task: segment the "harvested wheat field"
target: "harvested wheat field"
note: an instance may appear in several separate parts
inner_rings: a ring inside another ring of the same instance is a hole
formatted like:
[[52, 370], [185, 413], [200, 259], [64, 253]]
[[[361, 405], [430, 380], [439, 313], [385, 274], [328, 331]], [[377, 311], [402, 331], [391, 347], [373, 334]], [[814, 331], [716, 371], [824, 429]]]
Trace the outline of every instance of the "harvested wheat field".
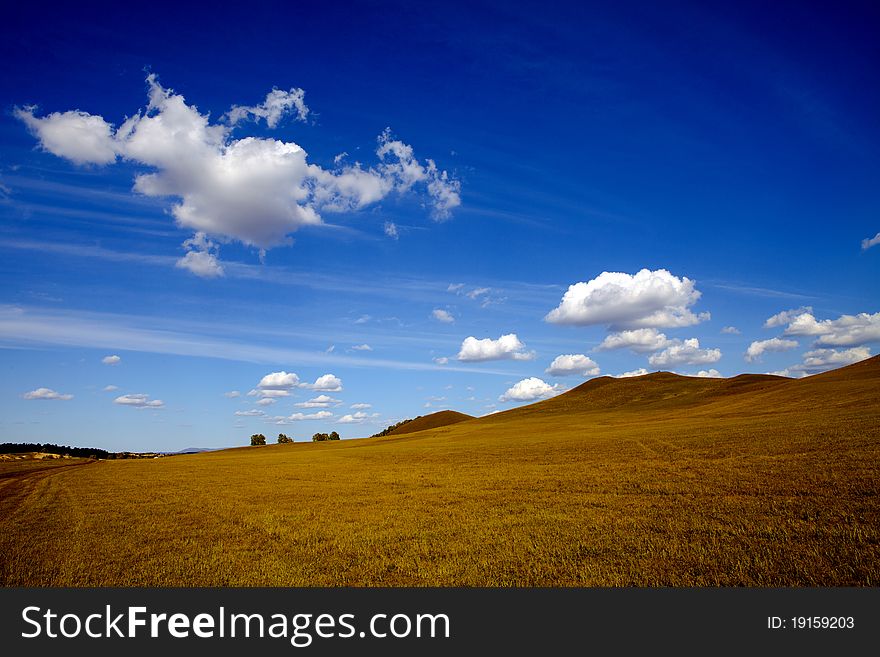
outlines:
[[880, 578], [880, 357], [801, 380], [749, 374], [729, 379], [698, 379], [662, 373], [627, 379], [597, 378], [553, 399], [503, 413], [418, 432], [384, 438], [246, 448], [152, 460], [52, 462], [9, 476], [15, 462], [4, 463], [0, 487], [0, 584], [12, 586], [877, 586]]

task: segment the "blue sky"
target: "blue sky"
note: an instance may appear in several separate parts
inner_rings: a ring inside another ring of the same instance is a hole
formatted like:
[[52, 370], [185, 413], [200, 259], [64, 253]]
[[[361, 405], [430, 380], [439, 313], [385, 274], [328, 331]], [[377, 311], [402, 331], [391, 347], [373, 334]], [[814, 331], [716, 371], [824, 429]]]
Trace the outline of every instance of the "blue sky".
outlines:
[[134, 15], [107, 8], [11, 9], [2, 29], [0, 144], [0, 439], [144, 450], [245, 444], [251, 432], [307, 440], [314, 432], [336, 430], [344, 437], [367, 436], [398, 420], [448, 407], [478, 416], [556, 394], [594, 376], [664, 370], [709, 376], [771, 371], [799, 377], [862, 359], [880, 349], [880, 163], [878, 10], [869, 3], [818, 4], [678, 3], [661, 9], [646, 3], [456, 3], [434, 6], [373, 2], [308, 7], [279, 3], [198, 11], [159, 3]]

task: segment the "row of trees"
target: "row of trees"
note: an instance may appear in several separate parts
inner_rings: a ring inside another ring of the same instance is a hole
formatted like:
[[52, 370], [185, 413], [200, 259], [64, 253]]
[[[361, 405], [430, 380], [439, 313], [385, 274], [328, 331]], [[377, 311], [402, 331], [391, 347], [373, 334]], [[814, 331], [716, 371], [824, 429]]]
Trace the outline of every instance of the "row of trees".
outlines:
[[[252, 434], [250, 444], [253, 446], [267, 445], [267, 441], [266, 436], [262, 434]], [[277, 440], [277, 444], [283, 444], [294, 443], [293, 439], [282, 433], [279, 433]]]
[[385, 436], [389, 434], [396, 429], [423, 416], [417, 416], [416, 418], [408, 419], [403, 420], [395, 424], [389, 426], [385, 429], [378, 433], [374, 434], [369, 437], [381, 437]]
[[[312, 436], [312, 441], [316, 442], [323, 441], [340, 440], [340, 435], [335, 431], [328, 433], [317, 433]], [[252, 434], [250, 444], [253, 446], [259, 446], [267, 444], [266, 436], [262, 434]], [[279, 433], [277, 440], [277, 444], [283, 444], [294, 443], [293, 439], [282, 433]]]

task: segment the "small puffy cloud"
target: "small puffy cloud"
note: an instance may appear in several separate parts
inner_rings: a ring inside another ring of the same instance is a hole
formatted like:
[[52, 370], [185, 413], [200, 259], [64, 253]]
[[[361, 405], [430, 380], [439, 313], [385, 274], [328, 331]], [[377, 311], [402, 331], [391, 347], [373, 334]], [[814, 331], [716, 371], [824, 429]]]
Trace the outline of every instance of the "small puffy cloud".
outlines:
[[698, 338], [691, 338], [670, 346], [661, 352], [648, 358], [649, 364], [654, 367], [665, 367], [686, 364], [694, 365], [716, 363], [722, 356], [720, 349], [701, 349]]
[[116, 365], [121, 362], [121, 358], [117, 355], [109, 355], [102, 358], [102, 363], [108, 365]]
[[69, 400], [75, 396], [71, 394], [63, 394], [48, 388], [42, 387], [25, 393], [21, 396], [27, 400]]
[[373, 407], [372, 406], [372, 405], [368, 403], [355, 403], [350, 406], [351, 409], [358, 410], [365, 410]]
[[255, 106], [233, 106], [225, 116], [232, 126], [248, 118], [252, 118], [255, 120], [264, 119], [269, 128], [275, 128], [284, 116], [295, 113], [295, 120], [306, 122], [310, 109], [305, 105], [304, 98], [305, 92], [300, 88], [291, 88], [288, 92], [274, 88], [267, 95], [263, 103]]
[[532, 360], [535, 356], [535, 352], [525, 352], [525, 346], [518, 338], [516, 334], [506, 334], [494, 340], [490, 338], [480, 339], [471, 336], [464, 339], [457, 357], [458, 361], [470, 361], [474, 362], [505, 359], [522, 360]]
[[300, 387], [319, 391], [330, 392], [337, 392], [342, 391], [343, 387], [342, 380], [332, 374], [325, 374], [317, 378], [315, 382], [311, 384], [305, 383], [300, 384]]
[[150, 400], [147, 394], [137, 393], [139, 394], [129, 394], [120, 396], [114, 399], [114, 403], [119, 405], [128, 406], [141, 409], [158, 409], [164, 407], [164, 402], [161, 400]]
[[355, 321], [354, 319], [354, 324], [364, 324], [368, 322], [372, 319], [372, 316], [368, 315], [369, 314], [365, 314], [358, 317]]
[[872, 238], [866, 238], [862, 240], [861, 245], [862, 250], [866, 250], [876, 245], [880, 244], [880, 231]]
[[781, 326], [784, 326], [792, 321], [800, 315], [813, 313], [813, 306], [802, 306], [799, 308], [794, 308], [777, 313], [771, 317], [768, 317], [766, 322], [764, 322], [764, 328], [777, 328]]
[[277, 398], [269, 397], [264, 397], [256, 402], [256, 404], [262, 406], [266, 406], [271, 405], [277, 402]]
[[324, 410], [313, 413], [306, 414], [299, 412], [295, 413], [287, 417], [288, 420], [295, 421], [320, 420], [327, 419], [333, 417], [333, 413], [325, 410]]
[[872, 314], [862, 312], [857, 315], [842, 315], [836, 320], [818, 320], [810, 313], [802, 313], [791, 319], [783, 334], [793, 336], [816, 336], [815, 345], [819, 347], [847, 347], [858, 346], [873, 342], [880, 341], [880, 312]]
[[752, 341], [744, 355], [745, 361], [752, 362], [759, 359], [766, 352], [780, 352], [790, 350], [798, 347], [798, 342], [794, 340], [789, 340], [777, 338], [767, 339], [769, 340]]
[[741, 335], [741, 331], [737, 328], [733, 326], [726, 326], [721, 329], [721, 334]]
[[46, 151], [80, 165], [87, 164], [110, 164], [117, 160], [118, 150], [113, 133], [112, 125], [106, 122], [102, 117], [79, 111], [56, 112], [38, 119], [34, 114], [36, 107], [29, 106], [22, 108], [15, 108], [14, 115], [26, 125], [31, 133], [38, 139], [42, 148]]
[[341, 403], [341, 400], [323, 394], [304, 402], [300, 402], [295, 404], [296, 407], [305, 408], [324, 408]]
[[187, 251], [184, 256], [176, 261], [175, 266], [189, 271], [195, 275], [204, 278], [214, 278], [224, 276], [225, 272], [218, 258], [218, 248], [216, 243], [207, 238], [204, 232], [197, 232], [193, 237], [184, 241], [181, 246]]
[[446, 357], [435, 357], [434, 359], [433, 357], [433, 362], [439, 365], [444, 365], [448, 364], [450, 358]]
[[447, 292], [460, 293], [465, 286], [463, 283], [458, 283], [454, 284], [450, 283], [447, 288]]
[[237, 390], [234, 390], [223, 393], [226, 398], [230, 398], [231, 399], [240, 397], [241, 393]]
[[702, 378], [723, 378], [719, 371], [713, 368], [711, 368], [707, 370], [699, 370], [694, 376]]
[[642, 376], [647, 374], [650, 372], [644, 368], [639, 368], [639, 369], [631, 371], [624, 372], [620, 374], [614, 376], [614, 378], [628, 378]]
[[[436, 221], [446, 220], [460, 203], [460, 183], [430, 159], [417, 159], [411, 146], [393, 138], [388, 128], [379, 135], [376, 151], [377, 163], [366, 168], [359, 163], [330, 170], [309, 162], [306, 152], [299, 144], [263, 137], [233, 138], [234, 128], [246, 118], [263, 119], [270, 128], [291, 112], [301, 121], [308, 115], [301, 89], [272, 90], [260, 105], [231, 107], [224, 122], [214, 122], [179, 94], [161, 85], [154, 74], [147, 75], [148, 99], [146, 108], [132, 113], [117, 128], [102, 117], [77, 110], [37, 117], [34, 107], [15, 108], [15, 116], [24, 123], [46, 151], [79, 164], [111, 164], [120, 158], [146, 171], [135, 176], [134, 191], [147, 196], [173, 200], [169, 211], [179, 226], [203, 234], [233, 240], [264, 249], [288, 243], [290, 234], [306, 226], [322, 225], [321, 212], [351, 212], [376, 203], [393, 193], [404, 194], [420, 188]], [[214, 252], [191, 249], [178, 264], [201, 275], [219, 275], [220, 267]]]
[[545, 371], [552, 376], [565, 376], [578, 375], [586, 377], [593, 376], [598, 376], [600, 373], [600, 368], [592, 359], [582, 354], [568, 354], [557, 356]]
[[234, 415], [240, 417], [263, 417], [267, 414], [264, 411], [256, 409], [250, 409], [248, 410], [241, 410], [235, 411]]
[[286, 397], [290, 395], [290, 391], [286, 389], [252, 389], [247, 394], [247, 396], [256, 396], [266, 398], [273, 398]]
[[399, 234], [397, 226], [394, 222], [386, 221], [384, 224], [384, 231], [385, 235], [392, 239], [396, 240], [399, 239]]
[[545, 399], [557, 395], [565, 389], [559, 384], [552, 386], [540, 379], [535, 377], [531, 377], [519, 381], [499, 397], [499, 401], [505, 402], [512, 401], [534, 401], [540, 399]]
[[847, 349], [816, 349], [803, 354], [803, 363], [786, 368], [788, 371], [805, 375], [819, 373], [827, 370], [852, 364], [871, 357], [870, 349], [866, 347], [855, 347]]
[[351, 348], [356, 351], [373, 351], [372, 347], [368, 344], [364, 343], [365, 344], [355, 345], [351, 347]]
[[443, 309], [434, 309], [431, 315], [434, 319], [443, 323], [452, 323], [456, 320], [453, 315], [447, 311]]
[[369, 416], [366, 412], [359, 411], [352, 414], [348, 414], [344, 415], [337, 420], [337, 423], [342, 424], [357, 424], [362, 423], [367, 420]]
[[666, 336], [655, 328], [645, 328], [641, 329], [626, 330], [608, 335], [596, 349], [596, 351], [602, 351], [627, 348], [638, 353], [645, 353], [657, 351], [670, 345], [671, 341]]
[[708, 313], [694, 314], [689, 308], [699, 300], [701, 294], [695, 287], [694, 281], [684, 277], [680, 278], [663, 269], [654, 271], [643, 269], [634, 275], [617, 272], [604, 272], [588, 282], [579, 282], [570, 286], [564, 295], [559, 306], [548, 313], [544, 320], [553, 323], [579, 325], [593, 325], [602, 324], [617, 329], [680, 327], [693, 325], [710, 318]]
[[104, 392], [112, 392], [118, 390], [118, 386], [110, 384], [110, 385], [105, 386], [102, 390]]
[[812, 307], [808, 306], [803, 306], [801, 307], [782, 311], [772, 316], [765, 321], [764, 328], [776, 328], [787, 325], [799, 315], [812, 313]]
[[284, 371], [270, 373], [264, 376], [259, 382], [257, 388], [262, 389], [288, 390], [299, 385], [299, 378], [297, 374]]
[[478, 297], [486, 295], [491, 292], [491, 288], [485, 287], [478, 287], [466, 293], [465, 296], [471, 299], [476, 300]]

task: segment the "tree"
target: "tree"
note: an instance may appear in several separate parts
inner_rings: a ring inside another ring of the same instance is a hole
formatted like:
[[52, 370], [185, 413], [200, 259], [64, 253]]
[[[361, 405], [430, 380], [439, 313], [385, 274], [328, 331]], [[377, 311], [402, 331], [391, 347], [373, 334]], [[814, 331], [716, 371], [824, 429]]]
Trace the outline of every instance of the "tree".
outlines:
[[266, 437], [262, 434], [255, 434], [251, 436], [251, 445], [254, 446], [266, 445]]
[[338, 440], [340, 439], [339, 435], [336, 431], [332, 431], [328, 436], [328, 440]]
[[312, 441], [315, 442], [327, 441], [329, 438], [328, 434], [324, 433], [315, 433], [312, 437]]
[[282, 433], [279, 433], [277, 441], [278, 444], [286, 444], [294, 442], [293, 439]]

